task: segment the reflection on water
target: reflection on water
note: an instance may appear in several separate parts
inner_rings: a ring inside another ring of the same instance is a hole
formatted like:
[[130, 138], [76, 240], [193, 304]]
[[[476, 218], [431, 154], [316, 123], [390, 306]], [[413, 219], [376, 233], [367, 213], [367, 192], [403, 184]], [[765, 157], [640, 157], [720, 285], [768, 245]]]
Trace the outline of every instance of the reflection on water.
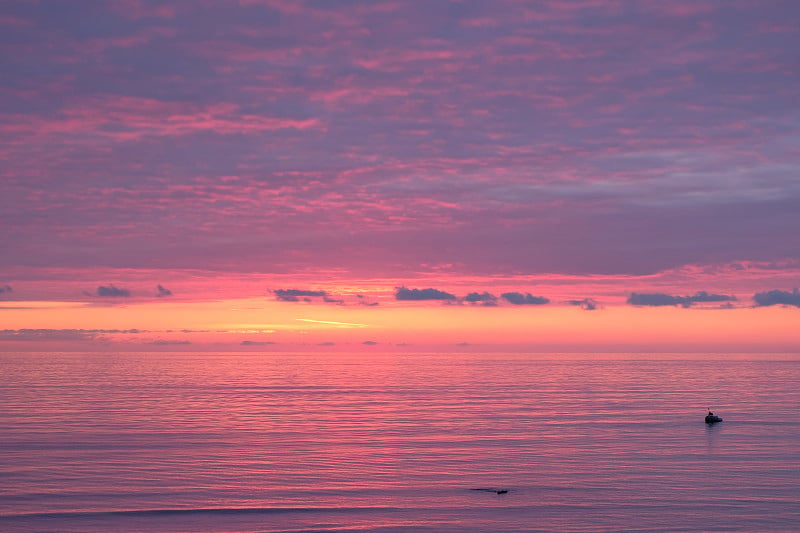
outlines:
[[708, 445], [707, 448], [709, 454], [714, 454], [717, 449], [717, 444], [719, 440], [718, 435], [723, 431], [723, 427], [721, 423], [715, 424], [706, 424], [706, 432]]
[[[4, 531], [378, 531], [594, 531], [671, 530], [800, 531], [800, 485], [795, 474], [800, 460], [800, 372], [799, 361], [737, 358], [729, 361], [627, 357], [562, 358], [520, 354], [377, 355], [315, 354], [6, 354], [0, 356], [0, 529]], [[709, 427], [703, 420], [708, 405], [726, 421]]]

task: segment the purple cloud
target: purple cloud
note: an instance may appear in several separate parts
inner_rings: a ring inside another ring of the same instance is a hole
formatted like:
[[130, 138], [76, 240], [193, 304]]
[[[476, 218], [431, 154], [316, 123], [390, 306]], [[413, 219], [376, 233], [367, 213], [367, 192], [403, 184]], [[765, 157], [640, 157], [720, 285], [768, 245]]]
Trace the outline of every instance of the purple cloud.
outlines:
[[590, 311], [598, 309], [598, 303], [594, 299], [590, 298], [583, 298], [585, 299], [573, 300], [569, 300], [566, 302], [570, 305], [581, 307], [582, 309]]
[[780, 305], [800, 307], [800, 293], [796, 287], [793, 291], [773, 290], [757, 293], [752, 297], [757, 306], [765, 306]]
[[131, 295], [130, 291], [126, 289], [116, 287], [113, 284], [108, 286], [98, 286], [95, 294], [99, 297], [109, 297], [113, 298], [126, 297], [130, 297]]
[[310, 298], [317, 297], [323, 298], [326, 302], [328, 297], [326, 291], [297, 289], [276, 289], [274, 292], [277, 300], [287, 302], [298, 302], [301, 298], [305, 301], [309, 301]]
[[454, 301], [458, 298], [450, 293], [432, 288], [419, 289], [415, 288], [409, 289], [405, 287], [396, 287], [395, 299], [399, 301], [424, 301], [429, 300], [450, 301]]
[[540, 296], [534, 296], [529, 293], [512, 292], [502, 293], [501, 297], [513, 305], [544, 305], [550, 302], [548, 298]]
[[357, 301], [359, 305], [370, 307], [374, 307], [379, 306], [379, 302], [375, 301], [369, 301], [364, 295], [360, 294], [356, 294]]
[[732, 302], [738, 299], [733, 295], [711, 294], [705, 291], [700, 291], [691, 296], [677, 296], [661, 293], [631, 293], [627, 300], [630, 305], [639, 306], [649, 306], [653, 307], [666, 306], [676, 306], [689, 307], [696, 303], [725, 302]]
[[486, 306], [491, 306], [496, 305], [497, 301], [497, 297], [490, 293], [484, 291], [483, 293], [473, 292], [469, 293], [464, 297], [464, 301], [473, 304], [479, 303]]
[[173, 294], [171, 290], [167, 289], [161, 285], [159, 285], [161, 284], [157, 285], [157, 292], [156, 296], [159, 297], [165, 297], [172, 296]]

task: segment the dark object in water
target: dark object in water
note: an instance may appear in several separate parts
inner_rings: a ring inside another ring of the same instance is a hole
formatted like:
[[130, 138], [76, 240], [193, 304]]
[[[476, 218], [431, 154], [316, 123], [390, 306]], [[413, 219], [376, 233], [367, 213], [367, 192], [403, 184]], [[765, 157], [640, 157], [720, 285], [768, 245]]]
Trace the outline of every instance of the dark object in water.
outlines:
[[508, 489], [504, 489], [484, 488], [473, 488], [469, 490], [477, 491], [490, 492], [497, 494], [506, 494], [510, 491]]
[[723, 419], [715, 414], [709, 410], [708, 413], [705, 418], [705, 423], [711, 425], [718, 423], [723, 421]]

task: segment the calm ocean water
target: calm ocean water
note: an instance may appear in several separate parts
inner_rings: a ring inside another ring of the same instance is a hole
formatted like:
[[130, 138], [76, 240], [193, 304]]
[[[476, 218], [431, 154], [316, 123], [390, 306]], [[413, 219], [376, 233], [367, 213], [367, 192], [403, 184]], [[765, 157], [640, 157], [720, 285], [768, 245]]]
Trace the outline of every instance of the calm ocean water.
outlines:
[[[772, 356], [599, 356], [523, 354], [36, 354], [0, 354], [0, 531], [115, 532], [446, 531], [800, 531], [800, 356]], [[708, 405], [724, 418], [725, 422], [708, 428], [702, 420]]]

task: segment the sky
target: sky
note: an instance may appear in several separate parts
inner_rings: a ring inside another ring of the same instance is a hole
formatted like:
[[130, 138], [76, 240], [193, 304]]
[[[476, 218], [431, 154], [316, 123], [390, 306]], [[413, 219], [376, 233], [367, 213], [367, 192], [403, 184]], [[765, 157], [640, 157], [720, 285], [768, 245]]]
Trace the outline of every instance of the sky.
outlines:
[[369, 350], [506, 348], [538, 351], [671, 350], [800, 351], [800, 91], [800, 3], [793, 0], [371, 0], [3, 0], [0, 14], [0, 350]]

